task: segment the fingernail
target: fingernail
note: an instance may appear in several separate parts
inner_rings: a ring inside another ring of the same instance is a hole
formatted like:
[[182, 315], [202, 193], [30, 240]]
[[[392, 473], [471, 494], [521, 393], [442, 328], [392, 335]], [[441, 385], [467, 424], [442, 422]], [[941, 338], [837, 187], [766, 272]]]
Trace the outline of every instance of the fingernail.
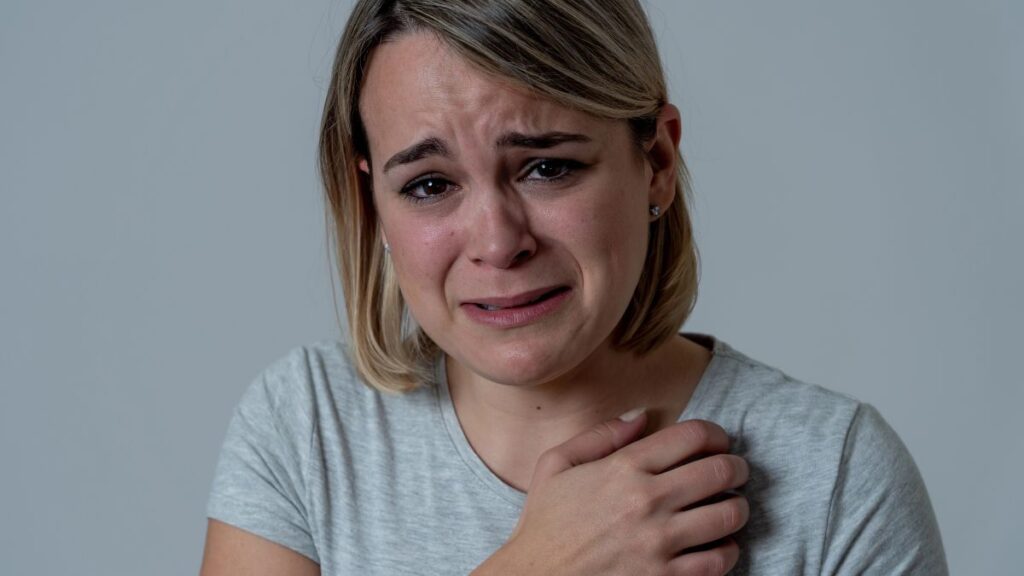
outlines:
[[629, 411], [617, 417], [621, 420], [625, 422], [631, 422], [644, 413], [645, 409], [644, 407], [640, 407]]

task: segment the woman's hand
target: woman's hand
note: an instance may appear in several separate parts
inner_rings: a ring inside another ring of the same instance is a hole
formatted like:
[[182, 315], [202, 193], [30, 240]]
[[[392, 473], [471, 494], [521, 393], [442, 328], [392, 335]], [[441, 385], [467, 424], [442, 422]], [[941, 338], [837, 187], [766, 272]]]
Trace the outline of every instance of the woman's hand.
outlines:
[[[510, 540], [473, 574], [499, 573], [503, 574], [616, 575], [722, 575], [735, 565], [740, 551], [730, 536], [744, 526], [749, 516], [746, 498], [734, 495], [722, 500], [723, 492], [745, 485], [749, 472], [744, 459], [727, 453], [729, 440], [723, 429], [712, 422], [696, 420], [677, 423], [636, 441], [646, 425], [645, 413], [630, 421], [612, 419], [547, 451], [539, 458], [520, 520]], [[719, 501], [703, 502], [718, 495]]]

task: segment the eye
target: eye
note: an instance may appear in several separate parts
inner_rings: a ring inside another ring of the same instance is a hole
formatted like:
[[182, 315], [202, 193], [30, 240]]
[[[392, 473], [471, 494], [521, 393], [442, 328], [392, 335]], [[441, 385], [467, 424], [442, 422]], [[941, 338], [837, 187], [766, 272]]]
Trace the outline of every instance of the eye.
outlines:
[[415, 180], [401, 189], [400, 194], [407, 199], [414, 202], [420, 202], [437, 200], [451, 191], [456, 186], [446, 179], [435, 176], [427, 176], [427, 177]]
[[584, 165], [580, 163], [572, 160], [557, 159], [541, 159], [530, 166], [527, 175], [522, 179], [527, 180], [556, 181], [566, 177], [572, 174]]

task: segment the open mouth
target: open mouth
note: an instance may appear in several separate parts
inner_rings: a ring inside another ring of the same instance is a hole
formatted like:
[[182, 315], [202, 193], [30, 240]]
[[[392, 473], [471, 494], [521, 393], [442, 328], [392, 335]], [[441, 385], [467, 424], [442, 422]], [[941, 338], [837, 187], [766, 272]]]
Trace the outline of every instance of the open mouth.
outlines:
[[534, 298], [519, 304], [513, 305], [503, 306], [479, 303], [473, 303], [478, 308], [487, 311], [494, 311], [529, 307], [559, 295], [569, 290], [568, 286], [561, 286], [545, 292]]

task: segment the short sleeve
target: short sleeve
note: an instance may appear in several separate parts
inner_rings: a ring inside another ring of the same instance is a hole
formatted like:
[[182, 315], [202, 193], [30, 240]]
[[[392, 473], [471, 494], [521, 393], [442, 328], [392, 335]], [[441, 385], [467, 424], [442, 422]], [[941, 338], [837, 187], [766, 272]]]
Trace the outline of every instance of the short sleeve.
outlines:
[[860, 404], [849, 429], [832, 498], [824, 546], [822, 575], [948, 575], [948, 570], [937, 521], [923, 480], [909, 452], [897, 434], [871, 404]]
[[217, 463], [207, 506], [207, 516], [242, 529], [289, 548], [319, 563], [311, 529], [306, 473], [313, 422], [309, 371], [304, 351], [298, 350], [269, 368], [249, 386], [232, 415]]

